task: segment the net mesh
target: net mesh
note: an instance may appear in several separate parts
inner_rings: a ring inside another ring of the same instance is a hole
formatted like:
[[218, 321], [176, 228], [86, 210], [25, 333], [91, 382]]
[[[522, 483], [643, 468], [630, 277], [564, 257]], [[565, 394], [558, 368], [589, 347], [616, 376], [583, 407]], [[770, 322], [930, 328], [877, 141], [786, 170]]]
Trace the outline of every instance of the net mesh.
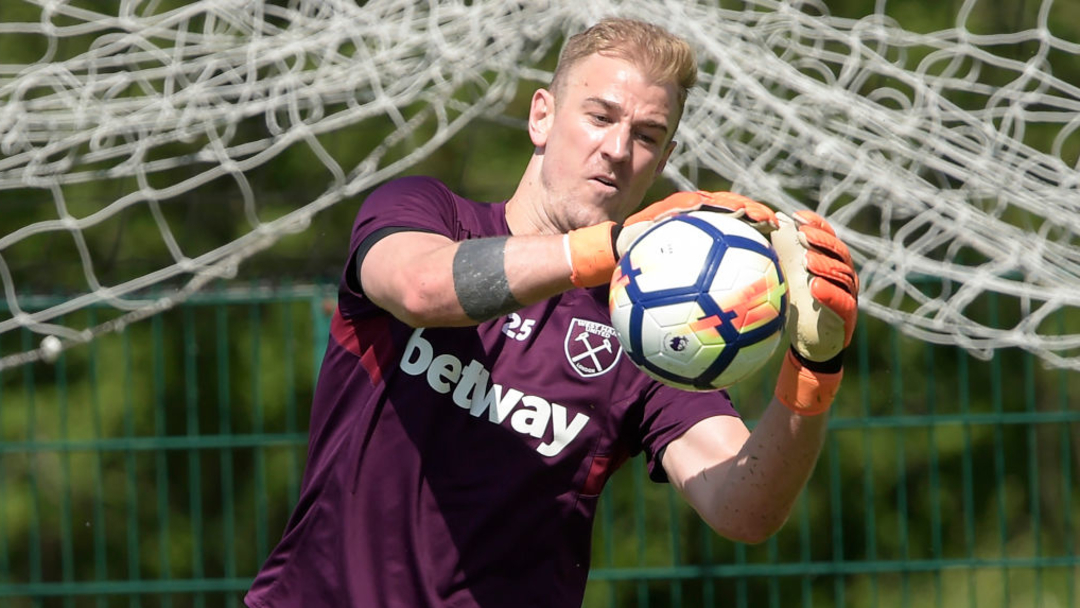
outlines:
[[[9, 315], [0, 315], [0, 335], [22, 329], [61, 339], [3, 354], [0, 369], [36, 360], [168, 308], [214, 281], [234, 277], [241, 263], [287, 236], [307, 229], [315, 215], [427, 159], [462, 129], [481, 120], [523, 124], [508, 108], [516, 95], [545, 84], [563, 36], [612, 13], [650, 20], [688, 37], [702, 65], [699, 87], [691, 94], [666, 175], [681, 189], [717, 182], [788, 212], [808, 207], [826, 216], [852, 249], [863, 283], [860, 307], [923, 340], [960, 345], [983, 357], [1008, 346], [1037, 353], [1049, 365], [1080, 369], [1080, 335], [1074, 312], [1080, 300], [1080, 87], [1080, 8], [1061, 1], [1020, 4], [965, 0], [942, 27], [916, 26], [889, 12], [884, 1], [859, 16], [835, 16], [824, 2], [613, 2], [444, 2], [305, 0], [271, 3], [242, 0], [79, 2], [8, 2], [0, 15], [0, 59], [0, 86], [0, 278]], [[264, 192], [260, 168], [289, 154], [319, 168], [320, 180], [308, 184], [299, 200]], [[116, 266], [115, 233], [153, 227], [135, 261]], [[347, 150], [326, 144], [329, 134], [359, 127], [382, 136]], [[58, 255], [79, 261], [72, 276], [51, 269]], [[112, 316], [77, 317], [74, 311], [105, 306]], [[71, 295], [58, 304], [39, 295], [50, 288]], [[221, 217], [231, 218], [227, 229], [215, 230]]]

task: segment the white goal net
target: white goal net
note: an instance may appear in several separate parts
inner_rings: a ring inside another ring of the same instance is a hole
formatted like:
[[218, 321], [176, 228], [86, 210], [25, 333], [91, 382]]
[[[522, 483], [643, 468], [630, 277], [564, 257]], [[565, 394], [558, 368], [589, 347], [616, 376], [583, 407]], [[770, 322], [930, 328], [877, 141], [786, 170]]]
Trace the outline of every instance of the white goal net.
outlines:
[[[174, 2], [151, 0], [4, 0], [0, 18], [0, 337], [29, 331], [35, 340], [0, 340], [0, 369], [45, 357], [173, 306], [213, 281], [228, 279], [253, 255], [310, 226], [314, 216], [427, 159], [458, 134], [483, 121], [523, 126], [512, 99], [545, 84], [563, 36], [612, 13], [650, 20], [688, 37], [698, 53], [703, 72], [688, 104], [667, 176], [681, 189], [716, 182], [787, 211], [809, 207], [827, 216], [853, 250], [863, 283], [860, 307], [926, 341], [959, 345], [983, 357], [1005, 346], [1027, 349], [1052, 366], [1080, 369], [1080, 170], [1080, 9], [1071, 1], [958, 0], [937, 23], [921, 11], [895, 12], [882, 0], [858, 14], [842, 14], [826, 1], [591, 1], [217, 0]], [[274, 163], [304, 163], [315, 177], [286, 197], [266, 185]], [[341, 131], [366, 134], [347, 150], [327, 142]], [[117, 235], [130, 231], [123, 247], [142, 248], [117, 264]], [[924, 12], [938, 14], [950, 3], [936, 2]], [[90, 307], [110, 311], [89, 316], [75, 314]]]

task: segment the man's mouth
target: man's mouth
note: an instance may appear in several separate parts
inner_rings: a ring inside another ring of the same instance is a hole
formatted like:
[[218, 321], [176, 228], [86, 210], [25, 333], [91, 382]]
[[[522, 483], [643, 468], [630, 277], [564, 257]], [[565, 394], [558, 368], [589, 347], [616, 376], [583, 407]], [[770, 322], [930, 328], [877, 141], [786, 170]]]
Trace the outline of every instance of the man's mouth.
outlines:
[[594, 176], [592, 179], [610, 188], [618, 189], [618, 185], [616, 180], [614, 178], [606, 176]]

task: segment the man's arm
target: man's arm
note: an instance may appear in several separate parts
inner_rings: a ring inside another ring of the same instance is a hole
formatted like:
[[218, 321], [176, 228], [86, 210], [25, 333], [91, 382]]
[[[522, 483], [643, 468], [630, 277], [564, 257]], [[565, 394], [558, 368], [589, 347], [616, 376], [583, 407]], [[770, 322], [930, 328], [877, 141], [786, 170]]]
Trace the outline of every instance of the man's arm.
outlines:
[[438, 234], [406, 231], [391, 234], [379, 240], [368, 250], [360, 266], [360, 279], [364, 292], [373, 302], [413, 327], [449, 326], [468, 326], [509, 312], [571, 289], [570, 268], [564, 252], [562, 235], [495, 237], [456, 242]]
[[649, 206], [619, 223], [611, 221], [575, 230], [563, 235], [492, 237], [455, 242], [435, 233], [407, 231], [392, 233], [373, 243], [357, 266], [361, 288], [373, 302], [413, 327], [468, 326], [494, 318], [577, 287], [591, 287], [606, 283], [610, 278], [617, 260], [635, 236], [669, 215], [705, 207], [756, 217], [764, 207], [758, 203], [730, 193], [679, 192]]
[[792, 218], [778, 216], [779, 228], [770, 234], [789, 287], [788, 334], [792, 344], [784, 358], [773, 399], [751, 434], [739, 419], [723, 417], [705, 419], [668, 445], [661, 461], [673, 484], [716, 531], [737, 541], [760, 542], [781, 528], [812, 471], [822, 447], [827, 423], [827, 414], [843, 376], [842, 363], [844, 349], [850, 344], [856, 321], [859, 283], [849, 251], [824, 219], [810, 212], [799, 212]]
[[827, 422], [827, 416], [801, 416], [774, 398], [751, 433], [740, 419], [733, 416], [718, 416], [702, 420], [668, 445], [664, 452], [662, 463], [673, 486], [716, 532], [733, 540], [750, 543], [762, 542], [781, 528], [788, 517], [798, 496], [812, 472], [823, 443]]

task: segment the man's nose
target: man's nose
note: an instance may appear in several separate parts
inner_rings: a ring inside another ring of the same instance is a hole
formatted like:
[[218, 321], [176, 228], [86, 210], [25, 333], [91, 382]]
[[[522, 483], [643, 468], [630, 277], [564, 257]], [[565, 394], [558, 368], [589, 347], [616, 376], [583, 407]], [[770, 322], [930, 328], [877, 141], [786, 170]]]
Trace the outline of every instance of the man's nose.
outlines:
[[621, 162], [627, 160], [630, 154], [630, 139], [631, 135], [629, 126], [622, 124], [614, 124], [607, 132], [602, 143], [601, 153], [612, 162]]

